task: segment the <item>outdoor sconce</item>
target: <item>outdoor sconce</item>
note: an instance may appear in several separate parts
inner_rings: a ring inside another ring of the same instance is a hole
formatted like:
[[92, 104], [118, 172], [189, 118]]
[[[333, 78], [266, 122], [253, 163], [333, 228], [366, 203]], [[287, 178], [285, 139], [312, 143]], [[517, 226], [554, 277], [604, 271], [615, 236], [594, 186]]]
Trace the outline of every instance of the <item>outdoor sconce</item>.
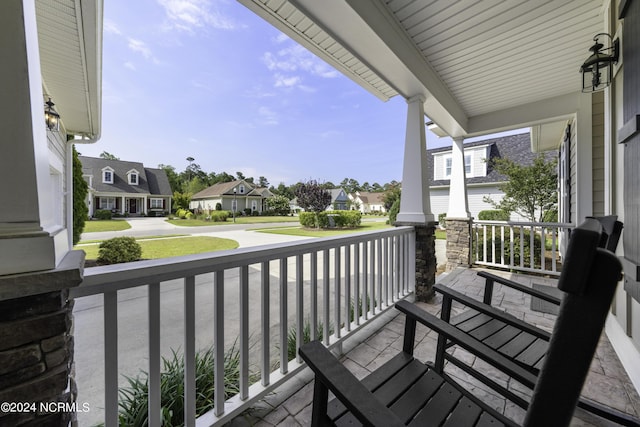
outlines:
[[[585, 93], [595, 92], [603, 90], [610, 85], [613, 77], [613, 63], [617, 63], [619, 56], [619, 39], [613, 40], [609, 34], [605, 33], [600, 33], [594, 36], [594, 45], [589, 49], [592, 53], [582, 65], [580, 68], [582, 75], [582, 92]], [[609, 43], [608, 47], [601, 43], [599, 39], [604, 36], [609, 39]]]
[[60, 115], [56, 112], [54, 108], [53, 108], [55, 104], [52, 102], [50, 96], [48, 100], [45, 104], [46, 105], [45, 110], [45, 122], [48, 130], [56, 132], [60, 130], [59, 129]]

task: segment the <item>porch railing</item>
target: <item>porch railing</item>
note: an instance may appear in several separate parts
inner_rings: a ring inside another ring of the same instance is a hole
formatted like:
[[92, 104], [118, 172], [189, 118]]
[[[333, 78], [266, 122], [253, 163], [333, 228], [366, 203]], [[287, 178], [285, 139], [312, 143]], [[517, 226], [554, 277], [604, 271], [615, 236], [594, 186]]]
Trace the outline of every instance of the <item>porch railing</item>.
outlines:
[[571, 230], [574, 226], [572, 224], [562, 223], [517, 222], [505, 221], [474, 221], [472, 227], [472, 236], [471, 253], [473, 263], [481, 265], [553, 275], [560, 275], [563, 248], [567, 241]]
[[[160, 425], [161, 409], [160, 394], [161, 356], [171, 352], [161, 350], [161, 341], [169, 340], [166, 329], [176, 325], [163, 321], [165, 312], [180, 310], [181, 326], [178, 330], [184, 355], [184, 421], [186, 426], [208, 426], [228, 421], [303, 368], [299, 355], [290, 361], [287, 352], [289, 330], [295, 328], [296, 351], [303, 338], [305, 322], [309, 325], [312, 339], [320, 338], [329, 346], [340, 345], [344, 339], [413, 291], [415, 280], [415, 235], [412, 227], [398, 227], [393, 229], [329, 238], [108, 266], [86, 269], [83, 284], [71, 291], [77, 310], [83, 299], [103, 311], [103, 332], [97, 331], [97, 340], [104, 341], [104, 420], [107, 427], [118, 425], [118, 392], [123, 373], [123, 360], [131, 349], [119, 347], [124, 335], [142, 336], [144, 355], [132, 357], [138, 360], [148, 359], [140, 369], [148, 372], [149, 425]], [[195, 366], [197, 343], [214, 348], [214, 409], [196, 419], [196, 389]], [[239, 393], [225, 401], [224, 349], [236, 341], [239, 349], [240, 378], [235, 385]], [[136, 324], [125, 311], [143, 312], [147, 320]], [[212, 332], [199, 333], [209, 325], [195, 320], [208, 315], [212, 317]], [[99, 365], [89, 375], [101, 377]], [[76, 314], [76, 333], [82, 324]], [[324, 325], [322, 336], [318, 336], [318, 325]], [[79, 396], [85, 385], [78, 382]], [[257, 378], [253, 385], [250, 378]]]

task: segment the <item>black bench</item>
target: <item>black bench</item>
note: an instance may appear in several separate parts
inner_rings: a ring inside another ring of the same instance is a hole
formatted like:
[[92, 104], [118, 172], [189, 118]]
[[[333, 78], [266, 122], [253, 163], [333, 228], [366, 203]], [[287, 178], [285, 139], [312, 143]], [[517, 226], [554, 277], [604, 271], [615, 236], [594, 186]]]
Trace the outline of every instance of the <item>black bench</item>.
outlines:
[[[417, 323], [421, 323], [446, 338], [439, 345], [452, 342], [481, 358], [526, 386], [535, 387], [525, 420], [526, 426], [545, 426], [566, 425], [570, 422], [602, 330], [621, 272], [620, 262], [611, 252], [598, 248], [602, 228], [597, 221], [589, 220], [574, 231], [558, 287], [568, 294], [563, 300], [545, 360], [538, 377], [509, 358], [465, 332], [406, 301], [398, 302], [395, 307], [406, 315], [403, 351], [362, 381], [357, 380], [318, 340], [300, 347], [300, 355], [315, 373], [312, 425], [364, 425], [379, 426], [412, 425], [421, 426], [438, 425], [455, 426], [516, 425], [513, 421], [496, 412], [459, 385], [444, 372], [442, 364], [420, 361], [412, 357]], [[337, 398], [328, 404], [329, 390]]]

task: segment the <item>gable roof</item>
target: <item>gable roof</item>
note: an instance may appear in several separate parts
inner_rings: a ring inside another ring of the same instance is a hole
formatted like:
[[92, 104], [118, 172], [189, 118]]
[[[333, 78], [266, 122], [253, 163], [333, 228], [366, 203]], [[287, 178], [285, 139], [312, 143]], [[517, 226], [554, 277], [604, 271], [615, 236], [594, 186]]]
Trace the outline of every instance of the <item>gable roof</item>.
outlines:
[[239, 185], [243, 185], [247, 188], [244, 194], [237, 193], [237, 195], [245, 196], [255, 188], [255, 186], [248, 182], [244, 180], [237, 180], [233, 181], [215, 184], [197, 193], [192, 196], [192, 200], [197, 200], [210, 198], [214, 197], [218, 197], [224, 195], [233, 195], [233, 189]]
[[366, 192], [362, 191], [358, 193], [357, 194], [361, 200], [365, 203], [374, 204], [382, 204], [382, 198], [383, 192]]
[[[464, 149], [480, 146], [489, 146], [489, 160], [500, 158], [508, 158], [521, 165], [531, 165], [538, 154], [531, 152], [530, 145], [530, 133], [525, 133], [484, 140], [464, 144]], [[452, 152], [452, 147], [444, 147], [442, 148], [427, 150], [427, 166], [430, 173], [428, 180], [430, 186], [447, 186], [451, 183], [449, 179], [441, 180], [433, 180], [434, 160], [434, 154]], [[490, 183], [504, 182], [508, 179], [492, 167], [491, 162], [487, 166], [487, 175], [467, 178], [467, 184]], [[543, 153], [548, 161], [555, 156], [555, 152], [548, 152]]]
[[[145, 168], [143, 164], [139, 162], [135, 162], [79, 156], [79, 160], [81, 161], [83, 174], [92, 176], [92, 187], [96, 192], [109, 193], [135, 193], [143, 195], [148, 194], [168, 196], [172, 194], [168, 179], [164, 170], [158, 169]], [[113, 170], [113, 184], [102, 183], [102, 172], [104, 168], [109, 168]], [[127, 173], [133, 170], [139, 171], [138, 181], [138, 185], [130, 185], [128, 180]]]

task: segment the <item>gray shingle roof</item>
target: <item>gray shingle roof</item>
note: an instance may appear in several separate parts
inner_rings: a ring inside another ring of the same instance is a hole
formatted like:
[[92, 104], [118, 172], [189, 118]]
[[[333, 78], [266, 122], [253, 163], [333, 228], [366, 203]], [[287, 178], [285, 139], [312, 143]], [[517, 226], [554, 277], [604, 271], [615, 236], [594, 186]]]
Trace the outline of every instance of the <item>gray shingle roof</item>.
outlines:
[[[79, 156], [82, 166], [83, 174], [92, 176], [92, 186], [96, 192], [103, 193], [129, 193], [163, 195], [170, 196], [171, 192], [170, 186], [165, 172], [161, 169], [155, 169], [145, 168], [143, 163], [118, 160], [112, 160], [82, 156]], [[113, 184], [103, 183], [102, 176], [102, 170], [107, 167], [113, 169]], [[139, 180], [138, 185], [131, 185], [128, 180], [127, 173], [132, 170], [136, 170], [139, 175]]]
[[[476, 146], [490, 145], [490, 160], [497, 158], [508, 158], [521, 165], [531, 165], [539, 153], [531, 153], [530, 137], [529, 133], [518, 134], [468, 143], [463, 144], [465, 149]], [[429, 179], [429, 186], [449, 185], [451, 180], [433, 180], [434, 154], [437, 153], [451, 151], [451, 147], [444, 147], [442, 148], [427, 150], [427, 165], [430, 172]], [[487, 175], [483, 176], [467, 178], [467, 184], [503, 182], [507, 179], [504, 175], [498, 173], [489, 163], [487, 166]], [[549, 160], [555, 157], [556, 153], [552, 151], [545, 153], [545, 159]]]

